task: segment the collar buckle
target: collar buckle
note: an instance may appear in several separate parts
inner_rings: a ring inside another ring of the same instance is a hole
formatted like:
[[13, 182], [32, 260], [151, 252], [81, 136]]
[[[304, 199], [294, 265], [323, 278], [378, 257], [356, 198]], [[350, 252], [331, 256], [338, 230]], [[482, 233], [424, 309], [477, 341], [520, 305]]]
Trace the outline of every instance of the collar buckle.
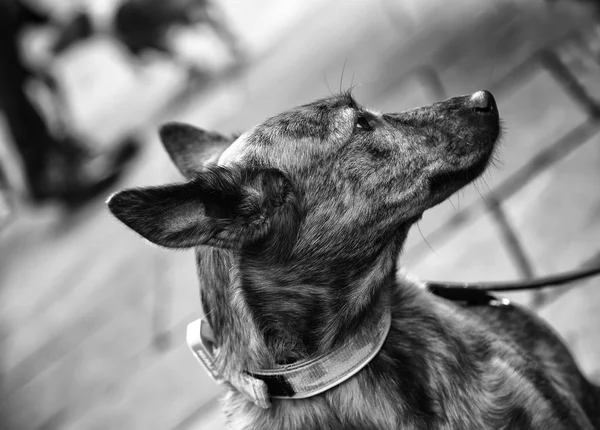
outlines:
[[186, 337], [187, 343], [193, 354], [202, 365], [212, 380], [218, 384], [222, 384], [225, 380], [218, 371], [215, 362], [214, 354], [218, 351], [212, 340], [212, 330], [206, 321], [199, 319], [188, 324]]
[[[228, 380], [219, 373], [215, 360], [215, 354], [218, 353], [218, 349], [215, 345], [212, 330], [206, 321], [199, 319], [188, 324], [186, 337], [187, 343], [193, 354], [197, 359], [214, 382], [218, 384], [222, 384]], [[260, 379], [255, 378], [246, 373], [242, 373], [235, 380], [227, 381], [258, 406], [265, 409], [271, 407], [270, 397], [266, 383]]]

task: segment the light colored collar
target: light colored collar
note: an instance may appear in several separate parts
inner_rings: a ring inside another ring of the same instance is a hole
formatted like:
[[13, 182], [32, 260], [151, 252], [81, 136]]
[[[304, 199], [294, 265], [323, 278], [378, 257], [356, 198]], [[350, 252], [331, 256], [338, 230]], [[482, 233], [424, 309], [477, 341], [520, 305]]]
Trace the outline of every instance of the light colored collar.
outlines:
[[324, 392], [340, 384], [359, 372], [379, 353], [387, 337], [391, 324], [391, 311], [386, 305], [372, 321], [367, 323], [359, 333], [348, 339], [338, 348], [326, 354], [288, 365], [276, 366], [272, 369], [267, 369], [251, 372], [245, 372], [232, 380], [227, 380], [219, 373], [215, 364], [215, 355], [219, 352], [214, 343], [214, 338], [208, 323], [200, 319], [189, 324], [187, 331], [187, 342], [194, 355], [199, 361], [213, 380], [219, 384], [227, 381], [250, 400], [262, 408], [270, 408], [272, 399], [299, 399], [308, 398]]

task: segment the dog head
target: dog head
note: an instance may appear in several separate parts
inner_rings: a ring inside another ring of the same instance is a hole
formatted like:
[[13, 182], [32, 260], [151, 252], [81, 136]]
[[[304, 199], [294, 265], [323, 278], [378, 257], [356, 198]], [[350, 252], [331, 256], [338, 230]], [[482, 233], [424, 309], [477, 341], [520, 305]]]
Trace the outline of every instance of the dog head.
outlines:
[[223, 353], [219, 355], [222, 368], [231, 369], [228, 373], [293, 361], [329, 350], [361, 327], [385, 294], [380, 294], [394, 279], [397, 257], [411, 225], [428, 209], [476, 178], [485, 169], [499, 134], [499, 116], [492, 94], [480, 92], [397, 114], [382, 114], [360, 107], [348, 93], [297, 107], [265, 121], [234, 140], [184, 124], [167, 124], [159, 131], [166, 150], [188, 181], [177, 184], [121, 191], [108, 200], [109, 208], [117, 218], [147, 239], [162, 246], [177, 248], [196, 247], [203, 309]]
[[127, 190], [116, 194], [109, 202], [110, 209], [120, 220], [149, 240], [162, 246], [179, 248], [206, 245], [230, 249], [277, 252], [317, 255], [334, 254], [350, 258], [353, 250], [360, 256], [369, 243], [393, 239], [424, 212], [479, 176], [486, 167], [500, 132], [498, 110], [490, 92], [480, 91], [472, 95], [453, 98], [436, 104], [399, 113], [383, 114], [363, 108], [348, 93], [317, 101], [277, 115], [233, 140], [187, 125], [172, 123], [162, 127], [160, 134], [168, 153], [188, 181], [184, 183], [152, 188]]

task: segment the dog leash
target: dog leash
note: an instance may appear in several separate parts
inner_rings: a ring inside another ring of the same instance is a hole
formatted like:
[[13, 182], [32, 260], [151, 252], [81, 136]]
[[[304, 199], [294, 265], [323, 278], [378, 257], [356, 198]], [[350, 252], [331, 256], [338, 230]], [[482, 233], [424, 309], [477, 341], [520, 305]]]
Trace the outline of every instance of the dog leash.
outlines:
[[533, 290], [542, 288], [559, 286], [579, 280], [600, 275], [600, 266], [588, 269], [581, 269], [562, 273], [545, 277], [541, 277], [530, 280], [522, 281], [498, 282], [449, 282], [427, 281], [424, 282], [427, 289], [435, 294], [451, 300], [468, 302], [474, 304], [479, 304], [494, 299], [490, 292]]

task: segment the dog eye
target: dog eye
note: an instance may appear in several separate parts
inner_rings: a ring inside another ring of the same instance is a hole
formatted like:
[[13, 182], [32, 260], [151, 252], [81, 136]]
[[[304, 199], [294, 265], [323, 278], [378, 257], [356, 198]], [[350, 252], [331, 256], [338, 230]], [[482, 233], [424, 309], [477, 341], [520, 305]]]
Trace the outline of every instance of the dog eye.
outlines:
[[371, 131], [373, 128], [370, 123], [368, 119], [363, 115], [359, 114], [359, 115], [356, 122], [356, 128], [358, 128], [367, 131]]

